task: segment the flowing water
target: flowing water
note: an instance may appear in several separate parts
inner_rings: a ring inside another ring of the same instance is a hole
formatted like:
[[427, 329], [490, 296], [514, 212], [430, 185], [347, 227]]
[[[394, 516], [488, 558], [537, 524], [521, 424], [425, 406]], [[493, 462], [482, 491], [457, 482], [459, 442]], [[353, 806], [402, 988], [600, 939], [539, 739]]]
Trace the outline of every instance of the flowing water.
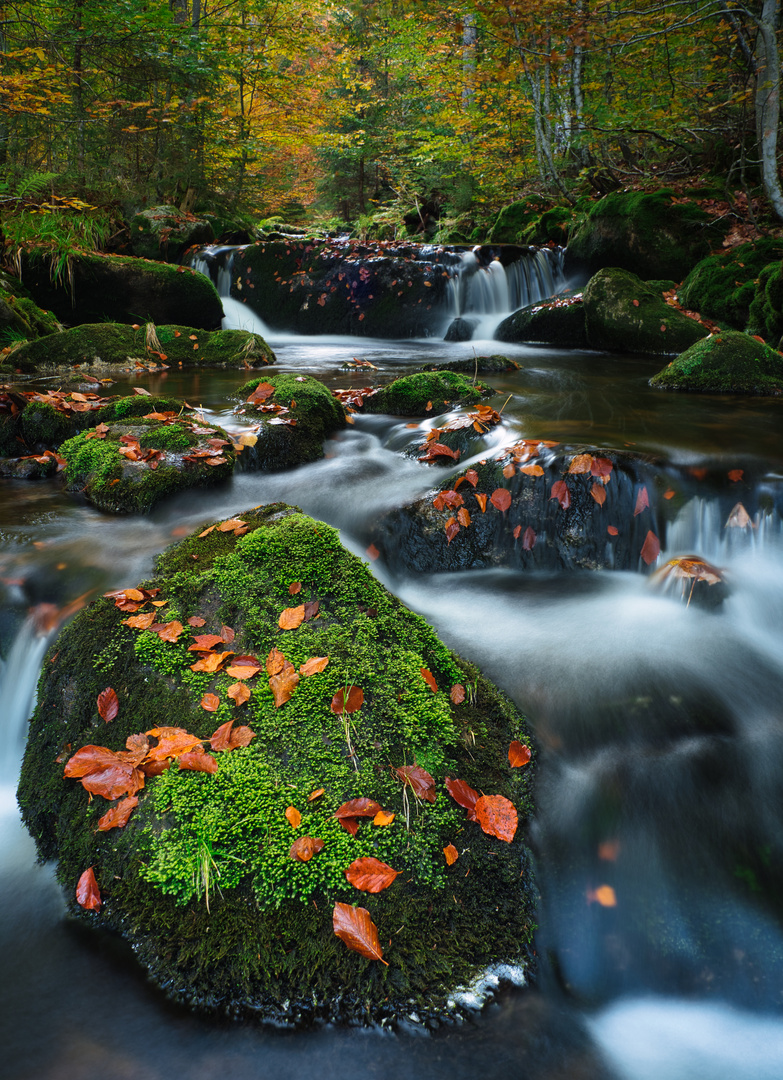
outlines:
[[[33, 843], [20, 826], [13, 793], [37, 672], [56, 627], [75, 607], [106, 590], [134, 584], [149, 573], [156, 552], [202, 523], [268, 501], [285, 499], [340, 528], [346, 545], [361, 554], [377, 516], [442, 484], [447, 474], [400, 455], [413, 436], [404, 420], [367, 416], [327, 443], [325, 460], [284, 474], [238, 473], [227, 487], [183, 495], [142, 519], [113, 519], [64, 495], [54, 481], [8, 482], [0, 489], [0, 631], [5, 659], [0, 668], [0, 948], [4, 974], [0, 984], [1, 1069], [14, 1080], [140, 1080], [274, 1076], [280, 1080], [428, 1077], [546, 1080], [777, 1080], [783, 1073], [783, 941], [780, 902], [783, 843], [783, 533], [779, 508], [783, 483], [783, 403], [654, 393], [645, 382], [661, 365], [640, 358], [503, 346], [523, 370], [488, 379], [507, 403], [496, 442], [526, 437], [648, 452], [669, 465], [745, 470], [754, 480], [737, 482], [737, 498], [754, 504], [754, 529], [726, 529], [722, 505], [708, 492], [694, 494], [676, 516], [659, 561], [695, 552], [724, 569], [729, 596], [713, 611], [655, 589], [642, 572], [522, 573], [500, 568], [411, 578], [375, 562], [377, 575], [507, 691], [530, 717], [540, 747], [539, 812], [532, 830], [541, 900], [537, 982], [525, 991], [502, 986], [476, 1021], [426, 1034], [414, 1023], [398, 1034], [354, 1030], [276, 1031], [193, 1016], [167, 1003], [147, 982], [124, 944], [69, 922], [50, 867], [36, 865]], [[419, 365], [498, 351], [497, 343], [299, 338], [271, 337], [281, 369], [316, 374], [331, 386], [360, 386]], [[144, 378], [147, 390], [185, 397], [218, 423], [236, 428], [230, 395], [246, 379], [243, 372], [166, 373]], [[342, 367], [355, 358], [371, 361], [377, 372]]]

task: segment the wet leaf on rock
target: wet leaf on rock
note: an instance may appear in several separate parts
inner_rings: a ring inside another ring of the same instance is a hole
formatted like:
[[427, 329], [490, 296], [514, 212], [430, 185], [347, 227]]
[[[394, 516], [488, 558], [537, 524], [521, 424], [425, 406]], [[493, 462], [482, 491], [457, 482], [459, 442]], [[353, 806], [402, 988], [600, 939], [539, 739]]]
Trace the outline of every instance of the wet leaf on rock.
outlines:
[[324, 848], [325, 844], [322, 839], [307, 836], [303, 836], [296, 839], [290, 849], [289, 854], [290, 858], [298, 861], [305, 862], [309, 861]]
[[285, 811], [285, 816], [292, 828], [297, 829], [301, 826], [301, 814], [296, 807], [289, 805]]
[[278, 620], [278, 625], [280, 629], [287, 630], [297, 629], [305, 619], [305, 605], [303, 604], [296, 607], [284, 609]]
[[421, 674], [433, 693], [437, 693], [439, 688], [437, 682], [429, 669], [425, 668], [420, 668]]
[[269, 686], [273, 694], [276, 708], [279, 708], [291, 698], [300, 680], [300, 676], [293, 664], [285, 660], [280, 672], [270, 677]]
[[410, 786], [416, 796], [434, 804], [436, 800], [435, 782], [433, 778], [428, 772], [418, 765], [395, 767], [394, 771], [406, 786]]
[[119, 708], [119, 703], [117, 695], [113, 688], [107, 687], [98, 695], [97, 702], [97, 706], [99, 714], [103, 720], [108, 723], [116, 718]]
[[660, 543], [657, 536], [651, 531], [648, 531], [641, 552], [641, 557], [646, 564], [649, 565], [656, 560], [660, 552]]
[[218, 771], [218, 764], [216, 759], [210, 754], [205, 751], [202, 746], [200, 746], [179, 756], [177, 760], [179, 769], [184, 770], [202, 772], [213, 774]]
[[345, 875], [349, 883], [359, 890], [374, 894], [382, 892], [392, 884], [399, 872], [380, 860], [370, 856], [356, 859], [345, 869]]
[[454, 705], [458, 705], [464, 702], [465, 698], [465, 690], [463, 684], [454, 684], [450, 691], [450, 699]]
[[203, 710], [210, 712], [216, 712], [220, 705], [220, 700], [218, 696], [212, 693], [205, 693], [202, 698], [201, 703], [200, 703]]
[[514, 768], [526, 765], [531, 760], [531, 754], [530, 747], [515, 740], [510, 743], [508, 754], [509, 764]]
[[511, 494], [509, 490], [505, 488], [497, 488], [491, 493], [490, 500], [494, 507], [504, 513], [511, 505]]
[[78, 881], [76, 889], [76, 901], [84, 910], [99, 910], [102, 903], [101, 895], [94, 872], [92, 867], [88, 867], [81, 875]]
[[336, 902], [333, 911], [333, 931], [346, 945], [350, 950], [355, 951], [370, 959], [378, 959], [387, 966], [380, 944], [377, 928], [366, 909]]
[[113, 807], [108, 810], [98, 821], [97, 826], [97, 831], [107, 831], [113, 828], [121, 828], [126, 825], [134, 808], [138, 805], [138, 797], [134, 795], [125, 797]]
[[475, 805], [476, 819], [484, 832], [508, 843], [512, 842], [518, 825], [518, 818], [516, 810], [512, 803], [504, 797], [499, 795], [481, 795]]
[[453, 780], [447, 777], [445, 781], [445, 786], [450, 795], [457, 803], [468, 811], [468, 820], [472, 821], [476, 821], [475, 808], [476, 804], [480, 796], [479, 793], [464, 781], [459, 779]]
[[447, 865], [450, 866], [456, 862], [459, 856], [458, 851], [454, 845], [450, 843], [445, 848], [444, 846], [443, 851]]
[[349, 714], [358, 711], [362, 706], [364, 702], [364, 696], [363, 689], [355, 685], [352, 685], [348, 687], [342, 688], [334, 695], [330, 705], [331, 711], [336, 715]]

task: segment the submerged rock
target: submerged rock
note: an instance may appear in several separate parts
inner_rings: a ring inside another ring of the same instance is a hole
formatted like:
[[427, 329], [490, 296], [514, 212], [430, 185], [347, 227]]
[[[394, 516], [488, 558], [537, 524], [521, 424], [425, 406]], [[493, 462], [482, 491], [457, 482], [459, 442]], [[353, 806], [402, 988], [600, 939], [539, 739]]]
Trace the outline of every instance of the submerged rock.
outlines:
[[[61, 633], [45, 666], [21, 775], [18, 800], [41, 857], [54, 860], [73, 915], [121, 933], [164, 992], [193, 1006], [288, 1020], [294, 1017], [368, 1022], [435, 1009], [448, 1012], [448, 994], [494, 960], [525, 961], [531, 939], [533, 890], [523, 839], [532, 783], [524, 718], [479, 672], [447, 649], [428, 626], [374, 580], [366, 564], [341, 548], [336, 530], [280, 505], [255, 509], [195, 533], [160, 556], [155, 580], [92, 603]], [[113, 788], [76, 766], [96, 743], [121, 762]], [[364, 956], [335, 936], [333, 917], [365, 910]], [[356, 879], [357, 859], [385, 863], [381, 892]], [[111, 805], [130, 814], [125, 827], [111, 828], [104, 815]], [[467, 819], [470, 791], [486, 793], [475, 812], [484, 825]], [[465, 782], [459, 805], [446, 789], [446, 780]], [[519, 742], [519, 767], [509, 767], [510, 742]]]
[[521, 365], [507, 356], [500, 354], [492, 354], [488, 356], [478, 356], [468, 357], [464, 359], [426, 367], [424, 370], [441, 371], [453, 371], [468, 375], [501, 374], [520, 370]]
[[726, 331], [708, 337], [696, 343], [670, 363], [650, 380], [650, 385], [659, 389], [721, 394], [775, 395], [783, 394], [783, 355], [769, 347], [762, 341], [740, 332]]
[[586, 348], [588, 344], [585, 327], [585, 309], [581, 296], [572, 298], [564, 298], [538, 304], [518, 310], [502, 321], [495, 330], [494, 339], [504, 342], [522, 342], [560, 346], [567, 348]]
[[471, 340], [480, 320], [474, 317], [457, 317], [450, 323], [443, 340], [448, 342], [455, 343], [463, 342]]
[[608, 268], [595, 273], [584, 290], [584, 317], [588, 345], [594, 349], [655, 355], [664, 354], [678, 354], [709, 333], [706, 328], [667, 304], [660, 293], [650, 287], [633, 273], [618, 268]]

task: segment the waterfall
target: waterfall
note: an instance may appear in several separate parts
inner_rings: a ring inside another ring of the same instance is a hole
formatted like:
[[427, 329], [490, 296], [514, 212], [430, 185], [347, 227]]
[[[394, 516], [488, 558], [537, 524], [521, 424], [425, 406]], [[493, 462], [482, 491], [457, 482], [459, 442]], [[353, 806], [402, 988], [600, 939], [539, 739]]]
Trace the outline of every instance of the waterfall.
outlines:
[[271, 332], [266, 323], [251, 309], [231, 297], [231, 284], [234, 255], [238, 248], [227, 246], [213, 246], [202, 249], [192, 260], [193, 269], [212, 280], [222, 301], [224, 313], [222, 329], [238, 329], [257, 334], [266, 339], [270, 337]]
[[0, 791], [15, 784], [25, 741], [27, 724], [35, 705], [37, 682], [43, 657], [49, 641], [49, 634], [42, 629], [34, 609], [22, 626], [0, 671], [0, 699], [3, 703], [3, 728], [0, 740]]

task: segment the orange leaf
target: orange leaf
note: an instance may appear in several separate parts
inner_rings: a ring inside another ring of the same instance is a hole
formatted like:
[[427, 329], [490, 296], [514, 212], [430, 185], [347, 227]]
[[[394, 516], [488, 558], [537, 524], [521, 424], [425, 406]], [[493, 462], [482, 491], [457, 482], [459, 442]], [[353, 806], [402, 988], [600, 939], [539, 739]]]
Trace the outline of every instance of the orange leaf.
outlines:
[[229, 687], [227, 691], [227, 696], [232, 699], [237, 707], [241, 706], [247, 702], [252, 694], [250, 690], [243, 682], [236, 682]]
[[226, 673], [237, 679], [244, 680], [254, 677], [262, 668], [261, 662], [257, 658], [247, 655], [242, 655], [233, 657], [231, 662], [225, 669]]
[[519, 472], [536, 477], [545, 475], [543, 467], [537, 464], [533, 464], [520, 466]]
[[211, 693], [207, 693], [203, 695], [200, 705], [205, 711], [214, 712], [220, 707], [220, 698], [216, 695]]
[[442, 849], [448, 866], [453, 865], [457, 860], [459, 856], [458, 852], [455, 846], [451, 843]]
[[464, 506], [458, 510], [457, 519], [460, 525], [466, 528], [471, 524], [471, 518], [468, 511]]
[[178, 620], [174, 620], [167, 623], [158, 633], [161, 640], [175, 643], [184, 630], [183, 626]]
[[505, 488], [496, 488], [490, 496], [490, 501], [499, 511], [504, 512], [511, 506], [511, 494], [509, 490]]
[[513, 535], [514, 539], [518, 539], [521, 533], [521, 525], [516, 525], [513, 531]]
[[200, 746], [179, 756], [177, 760], [179, 769], [183, 770], [203, 772], [210, 774], [215, 774], [218, 770], [218, 764], [216, 759], [211, 755], [204, 751], [203, 747]]
[[314, 674], [322, 672], [329, 663], [329, 657], [312, 657], [299, 667], [299, 671], [301, 675], [308, 677]]
[[226, 652], [219, 653], [210, 651], [202, 655], [199, 660], [189, 667], [195, 672], [202, 672], [215, 673], [227, 660], [234, 653]]
[[610, 525], [607, 528], [607, 532], [612, 536], [617, 536], [619, 531], [616, 526]]
[[397, 767], [393, 770], [404, 783], [410, 786], [416, 796], [434, 804], [436, 800], [435, 784], [432, 776], [419, 765]]
[[305, 605], [303, 604], [296, 607], [284, 609], [278, 620], [278, 626], [284, 630], [289, 630], [298, 628], [304, 620], [305, 616]]
[[374, 817], [372, 824], [377, 827], [385, 827], [391, 824], [395, 819], [396, 815], [393, 813], [379, 810]]
[[474, 492], [474, 496], [479, 504], [483, 514], [486, 511], [487, 500], [488, 496], [482, 493]]
[[346, 945], [350, 950], [355, 951], [370, 959], [377, 959], [387, 965], [380, 945], [377, 928], [366, 909], [336, 902], [333, 911], [333, 924], [334, 932]]
[[226, 644], [232, 644], [235, 638], [235, 631], [230, 626], [223, 625], [221, 628], [221, 640]]
[[634, 512], [634, 516], [636, 516], [649, 506], [649, 498], [646, 486], [640, 489], [637, 496]]
[[194, 616], [188, 619], [188, 625], [195, 628], [199, 628], [205, 626], [206, 620], [199, 616]]
[[147, 736], [158, 739], [158, 744], [154, 747], [150, 748], [146, 756], [146, 761], [156, 761], [171, 757], [177, 757], [201, 745], [202, 740], [196, 736], [192, 735], [183, 729], [174, 727], [158, 727], [145, 732]]
[[734, 469], [727, 473], [728, 478], [733, 482], [738, 482], [742, 480], [744, 474], [744, 470], [740, 469]]
[[117, 753], [104, 747], [87, 745], [75, 753], [67, 762], [64, 769], [64, 777], [79, 779], [86, 790], [112, 801], [124, 795], [133, 795], [144, 786], [144, 776], [136, 766], [137, 762], [124, 757], [123, 752]]
[[421, 668], [420, 670], [423, 677], [434, 694], [437, 693], [439, 688], [435, 679], [431, 672], [426, 668]]
[[594, 483], [589, 492], [598, 505], [603, 505], [606, 499], [606, 491], [603, 485], [598, 483]]
[[301, 582], [296, 581], [290, 584], [288, 590], [290, 595], [295, 595], [299, 593], [302, 587]]
[[478, 474], [475, 469], [469, 469], [465, 474], [464, 478], [474, 489], [477, 484], [479, 479]]
[[269, 686], [273, 693], [276, 709], [290, 700], [300, 680], [300, 676], [292, 663], [286, 660], [280, 672], [269, 679]]
[[307, 800], [309, 803], [320, 797], [325, 793], [325, 789], [323, 788], [316, 789], [308, 795]]
[[289, 850], [289, 857], [297, 861], [308, 862], [313, 856], [317, 854], [323, 849], [325, 845], [322, 839], [314, 838], [307, 836], [303, 836], [296, 839]]
[[503, 469], [503, 474], [504, 478], [508, 479], [512, 478], [515, 474], [516, 468], [513, 462], [509, 462]]
[[609, 478], [613, 470], [613, 464], [609, 459], [602, 457], [593, 457], [591, 465], [591, 474], [596, 477], [600, 478], [604, 484], [609, 483]]
[[358, 818], [363, 817], [373, 817], [382, 810], [381, 806], [375, 801], [365, 797], [358, 797], [341, 805], [333, 816], [347, 832], [355, 836], [358, 830]]
[[193, 643], [188, 647], [188, 651], [201, 651], [210, 652], [216, 644], [222, 644], [224, 639], [219, 635], [197, 635], [194, 639]]
[[649, 565], [656, 560], [660, 552], [660, 543], [657, 537], [652, 531], [648, 531], [641, 552], [641, 557], [646, 564]]
[[587, 473], [591, 471], [593, 457], [589, 454], [581, 454], [574, 457], [571, 462], [568, 471], [569, 474], [576, 474]]
[[446, 788], [451, 796], [457, 803], [468, 811], [468, 820], [476, 821], [475, 808], [476, 804], [479, 798], [479, 793], [464, 781], [458, 779], [453, 781], [447, 777], [445, 781]]
[[378, 893], [386, 889], [395, 879], [399, 873], [387, 864], [371, 856], [356, 859], [348, 866], [344, 872], [349, 883], [359, 890], [374, 894]]
[[452, 686], [450, 693], [451, 702], [457, 705], [465, 701], [465, 690], [463, 684], [456, 684]]
[[597, 902], [600, 906], [607, 907], [615, 907], [617, 903], [615, 890], [610, 885], [602, 885], [594, 890], [588, 890], [587, 897], [588, 903]]
[[663, 498], [670, 501], [674, 497], [676, 493], [674, 489], [667, 489], [663, 494]]
[[284, 654], [274, 646], [266, 658], [266, 671], [269, 676], [279, 674], [282, 670], [286, 662]]
[[90, 867], [82, 873], [78, 881], [76, 889], [76, 900], [79, 905], [86, 910], [99, 910], [101, 906], [102, 902], [101, 896], [94, 873], [93, 868]]
[[123, 623], [133, 628], [142, 630], [147, 629], [156, 621], [157, 616], [157, 612], [151, 612], [133, 616], [123, 620]]
[[292, 828], [297, 829], [301, 826], [301, 815], [297, 808], [289, 804], [285, 811], [285, 816]]
[[372, 561], [376, 561], [379, 557], [380, 553], [377, 547], [372, 543], [371, 543], [366, 550], [366, 554], [368, 558]]
[[530, 747], [515, 740], [510, 743], [508, 754], [509, 764], [514, 768], [526, 765], [531, 760], [531, 754]]
[[97, 831], [107, 831], [116, 827], [121, 828], [126, 825], [133, 810], [138, 804], [138, 796], [135, 795], [126, 797], [105, 813], [98, 821], [97, 826]]
[[483, 794], [477, 801], [475, 807], [476, 819], [484, 832], [499, 839], [509, 843], [513, 840], [518, 824], [518, 818], [516, 810], [511, 802], [503, 796], [497, 795], [488, 796]]
[[119, 707], [118, 697], [114, 689], [108, 687], [99, 694], [97, 700], [97, 706], [99, 714], [104, 721], [108, 723], [114, 719], [117, 715]]
[[339, 690], [334, 696], [330, 704], [331, 711], [336, 715], [349, 714], [358, 711], [362, 706], [364, 702], [364, 696], [363, 689], [355, 685], [350, 686]]

